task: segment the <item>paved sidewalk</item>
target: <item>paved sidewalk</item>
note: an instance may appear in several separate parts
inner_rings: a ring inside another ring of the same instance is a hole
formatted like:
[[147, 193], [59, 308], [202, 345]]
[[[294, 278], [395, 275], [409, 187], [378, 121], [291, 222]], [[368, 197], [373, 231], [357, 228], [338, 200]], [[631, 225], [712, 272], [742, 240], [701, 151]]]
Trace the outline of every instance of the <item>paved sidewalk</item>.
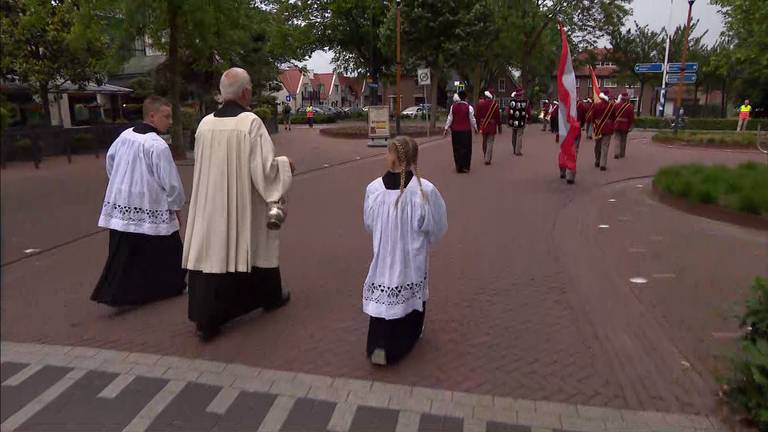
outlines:
[[513, 432], [596, 431], [674, 431], [685, 432], [726, 430], [717, 420], [701, 416], [615, 409], [482, 395], [369, 381], [255, 368], [205, 360], [79, 347], [2, 342], [1, 351], [2, 406], [1, 431], [120, 431], [131, 432], [154, 431], [332, 431], [336, 432], [357, 431], [395, 432], [420, 431]]

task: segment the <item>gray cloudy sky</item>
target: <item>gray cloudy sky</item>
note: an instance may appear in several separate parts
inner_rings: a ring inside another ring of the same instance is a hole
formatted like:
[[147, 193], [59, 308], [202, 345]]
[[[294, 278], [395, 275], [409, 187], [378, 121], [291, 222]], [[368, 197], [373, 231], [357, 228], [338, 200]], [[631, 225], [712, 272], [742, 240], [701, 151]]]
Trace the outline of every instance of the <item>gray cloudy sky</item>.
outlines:
[[[648, 24], [651, 28], [658, 29], [665, 27], [673, 28], [680, 24], [684, 24], [687, 17], [688, 4], [686, 0], [634, 0], [632, 4], [633, 14], [627, 21], [628, 26], [635, 20], [642, 24]], [[708, 0], [697, 0], [693, 7], [693, 20], [700, 19], [699, 31], [709, 30], [705, 38], [705, 43], [712, 44], [717, 40], [723, 28], [722, 20], [717, 7], [710, 4]], [[317, 72], [330, 72], [333, 68], [331, 61], [333, 54], [323, 51], [316, 51], [308, 61], [300, 63]]]

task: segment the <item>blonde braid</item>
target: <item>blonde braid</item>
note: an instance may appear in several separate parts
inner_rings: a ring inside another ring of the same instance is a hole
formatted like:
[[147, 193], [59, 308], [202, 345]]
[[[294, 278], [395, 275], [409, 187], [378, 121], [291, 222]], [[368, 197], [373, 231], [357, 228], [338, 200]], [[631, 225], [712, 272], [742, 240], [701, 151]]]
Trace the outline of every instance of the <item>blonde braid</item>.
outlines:
[[422, 184], [421, 177], [418, 170], [418, 166], [417, 164], [413, 164], [413, 166], [414, 174], [417, 180], [421, 194], [422, 198], [425, 203], [429, 201], [428, 200], [426, 194], [423, 189]]
[[395, 202], [395, 207], [398, 207], [399, 202], [404, 192], [405, 187], [406, 171], [408, 164], [405, 151], [402, 141], [397, 138], [393, 140], [396, 148], [398, 161], [401, 169], [400, 174], [400, 193], [397, 198]]

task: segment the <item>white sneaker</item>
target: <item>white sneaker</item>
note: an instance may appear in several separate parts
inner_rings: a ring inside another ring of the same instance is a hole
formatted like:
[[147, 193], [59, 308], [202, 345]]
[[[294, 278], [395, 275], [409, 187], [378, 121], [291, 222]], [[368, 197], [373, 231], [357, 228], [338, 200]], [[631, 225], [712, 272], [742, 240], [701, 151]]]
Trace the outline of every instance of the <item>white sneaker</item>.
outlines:
[[371, 363], [382, 366], [386, 366], [387, 362], [386, 361], [386, 352], [382, 349], [380, 348], [375, 350], [371, 356], [370, 361], [371, 359]]

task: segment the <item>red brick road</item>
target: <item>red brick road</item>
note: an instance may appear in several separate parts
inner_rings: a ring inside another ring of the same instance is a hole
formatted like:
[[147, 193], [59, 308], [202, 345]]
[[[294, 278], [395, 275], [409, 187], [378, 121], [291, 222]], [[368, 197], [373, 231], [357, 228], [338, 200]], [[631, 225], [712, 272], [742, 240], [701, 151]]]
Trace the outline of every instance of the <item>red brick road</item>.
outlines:
[[[423, 146], [421, 172], [438, 186], [447, 201], [450, 231], [432, 254], [432, 291], [425, 337], [403, 364], [387, 369], [373, 369], [363, 356], [367, 322], [360, 308], [360, 291], [370, 258], [370, 241], [361, 224], [361, 202], [365, 185], [385, 170], [383, 157], [354, 161], [383, 151], [364, 147], [364, 141], [333, 140], [320, 136], [316, 130], [298, 129], [275, 137], [279, 152], [295, 157], [303, 174], [297, 178], [289, 198], [290, 214], [283, 236], [281, 264], [285, 282], [295, 294], [291, 306], [271, 314], [250, 316], [232, 325], [220, 338], [206, 345], [198, 342], [186, 317], [185, 298], [177, 298], [118, 316], [87, 300], [106, 256], [107, 237], [103, 232], [2, 268], [2, 339], [90, 346], [206, 358], [266, 367], [534, 399], [630, 408], [707, 413], [713, 409], [715, 385], [711, 377], [713, 329], [734, 330], [727, 309], [743, 297], [738, 291], [755, 274], [766, 273], [766, 235], [685, 215], [649, 201], [635, 182], [608, 183], [653, 174], [658, 167], [673, 162], [701, 161], [731, 163], [761, 157], [754, 153], [672, 149], [647, 143], [640, 132], [630, 144], [628, 160], [609, 160], [609, 171], [603, 174], [591, 166], [591, 141], [587, 141], [579, 162], [577, 185], [568, 187], [557, 178], [556, 146], [547, 132], [528, 131], [523, 158], [512, 157], [508, 133], [497, 139], [496, 160], [490, 167], [483, 166], [477, 141], [471, 175], [458, 175], [453, 171], [449, 140], [439, 140]], [[38, 172], [18, 165], [2, 172], [2, 263], [23, 257], [23, 248], [48, 248], [94, 231], [105, 179], [100, 161], [80, 157], [72, 167], [55, 160]], [[641, 287], [629, 287], [628, 276], [644, 275], [651, 281]], [[192, 166], [180, 167], [186, 185], [190, 185]], [[637, 244], [647, 250], [638, 257], [627, 251]], [[350, 159], [354, 162], [312, 171]], [[597, 230], [603, 222], [612, 225], [609, 230]], [[683, 359], [694, 368], [680, 366]]]

